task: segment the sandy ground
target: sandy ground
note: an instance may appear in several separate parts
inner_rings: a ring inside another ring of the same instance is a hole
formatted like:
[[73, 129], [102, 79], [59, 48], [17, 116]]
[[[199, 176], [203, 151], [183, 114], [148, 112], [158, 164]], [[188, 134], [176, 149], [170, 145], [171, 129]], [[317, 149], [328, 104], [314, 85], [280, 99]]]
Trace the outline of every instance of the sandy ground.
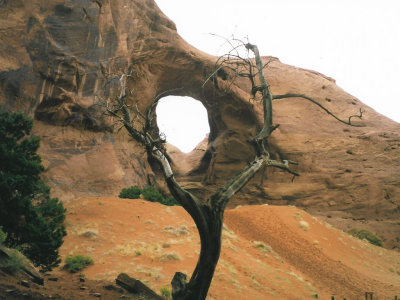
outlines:
[[[331, 295], [353, 299], [364, 299], [365, 292], [374, 292], [374, 299], [394, 299], [395, 294], [400, 296], [400, 253], [373, 246], [363, 241], [354, 238], [294, 207], [281, 207], [263, 205], [241, 207], [226, 211], [222, 252], [210, 290], [208, 299], [313, 299], [330, 299]], [[67, 204], [67, 236], [60, 252], [63, 259], [68, 255], [83, 254], [91, 256], [95, 261], [94, 265], [82, 270], [87, 279], [114, 282], [119, 272], [125, 272], [134, 277], [143, 281], [157, 292], [164, 286], [170, 287], [170, 282], [175, 272], [180, 271], [190, 275], [195, 266], [199, 252], [199, 238], [194, 224], [187, 213], [180, 207], [168, 207], [138, 199], [100, 198], [81, 198]], [[58, 270], [53, 273], [61, 277], [66, 272]]]

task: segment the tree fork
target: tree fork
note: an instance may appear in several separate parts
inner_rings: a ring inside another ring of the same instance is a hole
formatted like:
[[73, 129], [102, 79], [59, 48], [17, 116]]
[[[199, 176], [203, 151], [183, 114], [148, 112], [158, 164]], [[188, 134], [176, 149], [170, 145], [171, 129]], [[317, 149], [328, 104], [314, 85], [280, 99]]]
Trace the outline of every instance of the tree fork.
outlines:
[[[316, 104], [338, 120], [350, 126], [352, 117], [362, 117], [362, 110], [359, 116], [351, 116], [347, 122], [340, 119], [316, 101], [304, 95], [292, 94], [273, 96], [263, 73], [263, 69], [267, 64], [263, 65], [257, 46], [252, 44], [239, 41], [240, 45], [235, 48], [231, 43], [232, 49], [228, 54], [217, 59], [214, 72], [204, 81], [203, 88], [210, 79], [217, 80], [216, 75], [226, 66], [233, 74], [233, 78], [240, 76], [248, 78], [252, 87], [250, 92], [254, 97], [259, 91], [262, 95], [263, 119], [263, 127], [252, 139], [255, 150], [255, 156], [254, 160], [229, 180], [213, 195], [205, 201], [201, 201], [189, 192], [181, 187], [174, 177], [164, 145], [165, 141], [160, 138], [153, 121], [155, 108], [160, 98], [182, 88], [163, 92], [155, 97], [144, 117], [136, 106], [136, 112], [144, 122], [141, 130], [136, 128], [129, 112], [129, 107], [126, 103], [126, 81], [127, 77], [123, 74], [120, 78], [121, 94], [116, 98], [117, 104], [110, 106], [109, 100], [104, 101], [107, 113], [113, 117], [125, 127], [130, 136], [145, 147], [149, 157], [155, 160], [161, 169], [166, 183], [170, 192], [175, 198], [190, 215], [194, 221], [199, 232], [201, 247], [199, 258], [189, 282], [185, 274], [177, 272], [171, 281], [173, 300], [205, 300], [220, 256], [224, 211], [230, 199], [244, 186], [249, 182], [259, 170], [265, 167], [272, 167], [279, 168], [295, 176], [300, 176], [297, 172], [291, 169], [290, 165], [297, 165], [297, 163], [289, 160], [278, 161], [270, 158], [270, 154], [265, 148], [265, 144], [270, 135], [280, 125], [273, 125], [272, 101], [278, 99], [298, 97], [308, 100]], [[242, 45], [248, 50], [253, 52], [255, 56], [255, 67], [250, 59], [241, 57], [236, 49]], [[259, 84], [256, 85], [255, 80], [258, 75]], [[228, 74], [224, 71], [226, 76], [224, 80], [228, 79]]]

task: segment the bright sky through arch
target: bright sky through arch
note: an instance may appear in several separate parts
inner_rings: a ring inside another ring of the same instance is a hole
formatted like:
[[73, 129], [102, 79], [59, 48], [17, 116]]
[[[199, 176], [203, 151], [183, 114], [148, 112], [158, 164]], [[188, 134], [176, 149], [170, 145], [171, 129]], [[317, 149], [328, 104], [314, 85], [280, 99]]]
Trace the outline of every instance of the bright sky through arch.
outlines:
[[160, 132], [166, 134], [167, 142], [179, 148], [181, 151], [186, 153], [192, 151], [197, 146], [199, 142], [203, 140], [210, 131], [208, 121], [207, 111], [201, 102], [190, 97], [169, 96], [161, 99], [158, 104], [156, 109], [157, 117], [157, 122]]
[[248, 36], [251, 42], [258, 45], [262, 55], [269, 55], [277, 57], [284, 63], [307, 69], [315, 70], [335, 79], [340, 87], [380, 113], [400, 123], [400, 0], [301, 0], [250, 0], [246, 1], [232, 0], [213, 0], [193, 1], [171, 0], [155, 0], [160, 8], [177, 26], [178, 33], [190, 44], [207, 53], [219, 56], [227, 50], [221, 50], [222, 40], [210, 35], [212, 33], [228, 37], [234, 34], [238, 39]]

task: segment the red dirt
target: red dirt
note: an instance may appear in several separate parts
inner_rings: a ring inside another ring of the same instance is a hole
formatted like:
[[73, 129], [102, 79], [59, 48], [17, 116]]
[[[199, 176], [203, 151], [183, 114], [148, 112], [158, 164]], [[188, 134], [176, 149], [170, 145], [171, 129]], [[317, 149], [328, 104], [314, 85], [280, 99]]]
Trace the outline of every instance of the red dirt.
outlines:
[[[226, 227], [223, 232], [223, 244], [221, 256], [207, 299], [308, 299], [317, 293], [321, 300], [333, 295], [350, 298], [363, 297], [365, 291], [374, 291], [374, 299], [388, 299], [400, 294], [400, 253], [380, 248], [354, 238], [294, 207], [281, 207], [262, 205], [227, 210], [225, 220]], [[196, 228], [187, 213], [180, 207], [169, 207], [139, 199], [135, 200], [112, 198], [84, 198], [67, 204], [67, 236], [61, 250], [61, 257], [73, 254], [86, 254], [94, 258], [95, 264], [82, 271], [88, 279], [114, 281], [119, 272], [125, 272], [134, 277], [141, 280], [158, 292], [162, 286], [169, 286], [175, 271], [182, 271], [190, 275], [195, 266], [199, 249], [199, 241]], [[66, 271], [55, 271], [62, 275]]]
[[[241, 207], [226, 211], [221, 255], [207, 299], [255, 299], [314, 299], [318, 294], [318, 299], [329, 299], [332, 294], [337, 299], [363, 299], [366, 291], [374, 292], [374, 299], [392, 299], [400, 294], [400, 253], [371, 245], [364, 241], [356, 239], [295, 207], [283, 207], [260, 205]], [[11, 279], [0, 272], [0, 299], [94, 299], [97, 292], [101, 299], [138, 299], [115, 286], [115, 279], [120, 272], [125, 272], [142, 281], [159, 293], [162, 286], [170, 287], [170, 282], [175, 272], [180, 271], [190, 275], [195, 266], [199, 252], [199, 240], [196, 228], [187, 213], [180, 207], [168, 207], [142, 200], [97, 197], [80, 199], [66, 204], [67, 212], [66, 226], [68, 234], [60, 251], [63, 261], [67, 255], [82, 254], [91, 256], [95, 261], [94, 265], [82, 270], [86, 282], [80, 282], [78, 274], [70, 274], [60, 268], [45, 277], [44, 288], [33, 283], [28, 289], [19, 285], [17, 279]], [[52, 281], [53, 276], [59, 280]]]

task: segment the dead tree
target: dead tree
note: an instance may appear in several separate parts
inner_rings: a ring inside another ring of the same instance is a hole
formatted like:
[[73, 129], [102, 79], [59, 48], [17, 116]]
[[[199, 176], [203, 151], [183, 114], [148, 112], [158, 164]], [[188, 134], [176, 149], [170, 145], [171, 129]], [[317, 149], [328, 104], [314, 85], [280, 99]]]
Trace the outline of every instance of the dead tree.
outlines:
[[[298, 163], [288, 160], [279, 161], [271, 158], [269, 153], [266, 149], [266, 142], [271, 134], [278, 126], [273, 123], [272, 106], [273, 100], [291, 97], [299, 97], [311, 101], [342, 122], [351, 125], [351, 117], [348, 122], [341, 120], [316, 101], [304, 95], [298, 95], [292, 94], [273, 96], [263, 73], [266, 66], [262, 62], [257, 46], [249, 43], [244, 43], [240, 41], [238, 46], [233, 47], [233, 51], [219, 58], [216, 63], [215, 70], [205, 82], [211, 81], [218, 72], [224, 72], [233, 80], [237, 77], [245, 77], [249, 79], [252, 86], [251, 93], [254, 97], [258, 96], [262, 102], [264, 115], [262, 128], [251, 140], [255, 150], [255, 159], [221, 187], [208, 199], [201, 200], [180, 186], [174, 176], [165, 147], [165, 139], [158, 134], [155, 123], [155, 109], [159, 100], [166, 95], [173, 94], [175, 91], [167, 91], [157, 96], [146, 113], [140, 112], [137, 106], [132, 108], [127, 102], [127, 92], [126, 81], [129, 75], [124, 74], [119, 77], [121, 92], [114, 100], [106, 99], [105, 104], [107, 114], [115, 118], [127, 131], [131, 137], [145, 147], [149, 158], [159, 165], [170, 192], [180, 204], [192, 217], [197, 227], [201, 243], [201, 249], [197, 264], [189, 281], [183, 273], [177, 272], [171, 282], [173, 299], [202, 300], [206, 298], [220, 254], [221, 246], [221, 240], [224, 212], [229, 200], [263, 167], [274, 167], [279, 168], [295, 176], [300, 175], [290, 167]], [[254, 54], [254, 59], [242, 58], [237, 51], [239, 46], [244, 47], [250, 53]]]

